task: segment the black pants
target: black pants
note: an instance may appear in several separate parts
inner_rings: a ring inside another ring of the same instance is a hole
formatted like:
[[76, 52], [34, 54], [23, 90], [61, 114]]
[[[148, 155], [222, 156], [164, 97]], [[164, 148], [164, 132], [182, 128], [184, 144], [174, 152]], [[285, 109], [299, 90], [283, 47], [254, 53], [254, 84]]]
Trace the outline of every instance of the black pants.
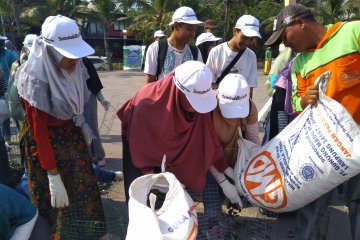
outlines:
[[270, 140], [276, 136], [284, 127], [288, 125], [289, 121], [288, 115], [285, 113], [284, 108], [285, 101], [286, 95], [286, 90], [282, 88], [278, 87], [275, 88], [275, 94], [274, 92], [273, 99], [270, 114], [270, 123], [269, 140]]
[[123, 153], [123, 167], [124, 183], [125, 195], [127, 204], [129, 200], [129, 188], [132, 182], [137, 178], [143, 175], [140, 170], [141, 169], [137, 168], [133, 165], [130, 150], [129, 143], [126, 137], [122, 135]]

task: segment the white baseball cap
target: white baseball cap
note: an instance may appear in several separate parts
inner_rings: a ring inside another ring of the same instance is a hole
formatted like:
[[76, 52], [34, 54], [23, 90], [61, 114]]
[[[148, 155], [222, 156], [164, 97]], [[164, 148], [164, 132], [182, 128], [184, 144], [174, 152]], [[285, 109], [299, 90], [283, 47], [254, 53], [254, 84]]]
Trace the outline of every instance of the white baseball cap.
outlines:
[[213, 78], [213, 75], [211, 71], [204, 63], [197, 61], [187, 61], [175, 69], [174, 82], [177, 88], [182, 92], [183, 92], [191, 105], [197, 112], [202, 113], [206, 113], [212, 111], [216, 107], [217, 103], [215, 93], [212, 89], [211, 86]]
[[184, 6], [179, 8], [173, 13], [172, 20], [169, 24], [170, 26], [172, 25], [176, 22], [189, 24], [196, 25], [201, 25], [205, 24], [201, 21], [197, 20], [196, 14], [195, 13], [193, 9], [189, 7]]
[[35, 34], [29, 34], [25, 36], [23, 43], [23, 45], [30, 49], [31, 48], [34, 41], [38, 36]]
[[68, 58], [73, 59], [81, 58], [92, 54], [95, 52], [93, 48], [84, 41], [81, 36], [78, 26], [74, 20], [67, 17], [60, 15], [55, 16], [51, 16], [47, 17], [42, 26], [42, 39], [46, 44], [54, 47], [59, 53]]
[[257, 37], [261, 38], [261, 36], [259, 32], [259, 23], [258, 19], [250, 15], [244, 15], [238, 19], [236, 23], [235, 28], [240, 29], [245, 36], [249, 37], [253, 37], [257, 36]]
[[9, 39], [5, 36], [0, 35], [0, 40], [6, 40]]
[[215, 37], [212, 33], [208, 32], [200, 34], [198, 37], [197, 37], [195, 45], [197, 46], [205, 42], [211, 41], [210, 42], [221, 40], [221, 38]]
[[155, 30], [154, 37], [155, 38], [157, 37], [161, 37], [165, 36], [164, 32], [161, 30], [157, 30], [156, 32]]
[[250, 105], [249, 101], [250, 93], [250, 89], [246, 79], [243, 75], [230, 73], [226, 75], [219, 85], [218, 89], [218, 93], [219, 105], [222, 115], [226, 118], [243, 118], [249, 116], [249, 109]]

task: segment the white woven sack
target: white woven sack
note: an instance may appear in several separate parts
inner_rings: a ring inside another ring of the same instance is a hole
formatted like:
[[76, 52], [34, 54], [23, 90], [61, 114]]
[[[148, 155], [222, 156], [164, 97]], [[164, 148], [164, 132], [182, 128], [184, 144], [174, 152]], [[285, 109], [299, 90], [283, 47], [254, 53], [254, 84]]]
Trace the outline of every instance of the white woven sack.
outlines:
[[[192, 240], [196, 238], [198, 227], [197, 216], [194, 203], [190, 196], [183, 188], [180, 183], [172, 173], [165, 173], [144, 175], [134, 180], [130, 186], [129, 193], [130, 197], [129, 202], [129, 222], [126, 239], [131, 240]], [[161, 208], [156, 211], [147, 206], [147, 197], [151, 189], [158, 189], [166, 194], [166, 198]]]
[[2, 122], [10, 117], [10, 114], [5, 100], [4, 99], [0, 99], [0, 123], [2, 123]]
[[258, 149], [254, 145], [245, 140], [239, 140], [239, 149], [238, 160], [235, 167], [237, 189], [253, 204], [277, 212], [293, 211], [311, 202], [319, 197], [360, 172], [360, 130], [357, 124], [343, 106], [323, 93], [331, 72], [327, 72], [319, 77], [320, 85], [320, 92], [317, 104], [309, 106], [292, 122], [270, 142]]

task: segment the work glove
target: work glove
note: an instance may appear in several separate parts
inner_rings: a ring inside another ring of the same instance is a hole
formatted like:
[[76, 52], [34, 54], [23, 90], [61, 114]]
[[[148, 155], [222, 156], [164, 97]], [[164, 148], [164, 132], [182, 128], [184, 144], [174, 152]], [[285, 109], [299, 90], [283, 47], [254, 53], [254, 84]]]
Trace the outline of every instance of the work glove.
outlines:
[[108, 111], [110, 109], [111, 103], [107, 100], [106, 100], [101, 91], [99, 91], [96, 96], [96, 97], [101, 104], [104, 108], [105, 111]]
[[223, 180], [223, 181], [219, 183], [220, 187], [222, 188], [223, 192], [228, 199], [229, 199], [231, 203], [236, 204], [237, 204], [241, 207], [243, 207], [243, 205], [241, 201], [240, 197], [236, 188], [233, 184], [232, 184], [226, 179]]
[[225, 168], [224, 174], [234, 181], [235, 174], [234, 173], [234, 169], [230, 167], [229, 166], [226, 170]]
[[50, 193], [51, 197], [51, 203], [52, 207], [57, 208], [61, 208], [69, 205], [68, 196], [65, 188], [60, 176], [60, 174], [52, 175], [48, 174], [49, 184]]

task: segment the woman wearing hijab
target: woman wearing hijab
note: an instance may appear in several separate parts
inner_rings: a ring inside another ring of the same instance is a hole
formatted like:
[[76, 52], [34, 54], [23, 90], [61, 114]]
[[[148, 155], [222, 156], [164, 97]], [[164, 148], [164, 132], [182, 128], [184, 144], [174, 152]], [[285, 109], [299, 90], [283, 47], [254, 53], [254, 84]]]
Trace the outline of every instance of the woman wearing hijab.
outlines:
[[206, 32], [199, 35], [196, 40], [196, 44], [195, 44], [199, 49], [201, 53], [203, 61], [206, 64], [209, 53], [212, 48], [216, 46], [216, 42], [222, 39], [221, 38], [216, 37], [210, 32]]
[[[225, 157], [229, 166], [233, 169], [237, 161], [238, 151], [242, 151], [238, 147], [238, 141], [240, 137], [242, 137], [255, 143], [260, 145], [260, 142], [258, 128], [258, 111], [253, 101], [249, 98], [250, 90], [249, 86], [245, 77], [239, 74], [230, 74], [226, 75], [219, 86], [217, 96], [219, 104], [212, 112], [212, 117], [215, 131], [219, 139], [221, 145], [224, 151]], [[224, 199], [222, 194], [212, 176], [208, 176], [206, 186], [203, 193], [204, 205], [204, 210], [205, 216], [209, 219], [217, 217], [221, 214], [221, 205]]]
[[235, 202], [240, 200], [235, 187], [227, 181], [223, 173], [229, 174], [228, 164], [225, 159], [224, 154], [214, 130], [210, 113], [217, 105], [215, 94], [211, 88], [212, 76], [211, 70], [199, 61], [187, 61], [170, 73], [162, 80], [143, 86], [117, 113], [122, 122], [123, 150], [123, 161], [125, 192], [128, 201], [128, 190], [132, 181], [143, 174], [158, 172], [164, 155], [166, 155], [166, 171], [173, 173], [181, 183], [198, 193], [202, 191], [205, 185], [205, 176], [210, 166], [220, 173], [217, 179], [227, 197]]
[[[29, 188], [32, 202], [39, 210], [39, 214], [48, 217], [53, 227], [53, 239], [59, 239], [62, 225], [62, 215], [72, 210], [65, 208], [68, 204], [82, 207], [84, 212], [76, 213], [83, 216], [85, 222], [91, 221], [104, 223], [104, 216], [102, 210], [95, 209], [95, 203], [100, 203], [101, 199], [95, 175], [92, 168], [92, 164], [87, 145], [91, 143], [93, 135], [89, 127], [85, 122], [83, 117], [84, 105], [88, 100], [90, 94], [86, 86], [86, 81], [89, 77], [81, 58], [94, 53], [93, 49], [83, 41], [76, 22], [69, 18], [59, 15], [48, 17], [42, 26], [42, 36], [38, 37], [33, 44], [32, 50], [27, 61], [20, 67], [16, 75], [15, 82], [24, 107], [26, 116], [24, 126], [24, 145], [29, 177]], [[106, 229], [102, 228], [96, 233], [102, 235], [100, 231]], [[83, 236], [87, 236], [84, 231]]]

